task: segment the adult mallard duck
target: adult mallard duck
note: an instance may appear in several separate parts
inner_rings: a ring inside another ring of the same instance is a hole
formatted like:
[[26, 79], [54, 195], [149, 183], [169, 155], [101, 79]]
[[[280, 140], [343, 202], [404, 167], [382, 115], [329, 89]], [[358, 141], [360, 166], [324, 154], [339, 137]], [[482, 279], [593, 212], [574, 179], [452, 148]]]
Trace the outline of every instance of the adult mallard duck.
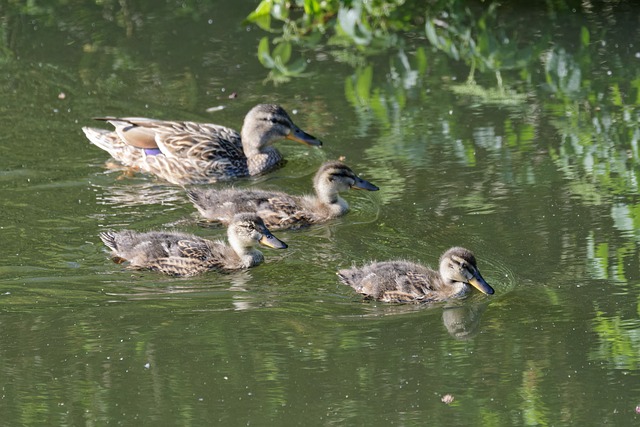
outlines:
[[361, 189], [371, 191], [377, 191], [378, 187], [359, 177], [347, 166], [343, 163], [338, 161], [328, 161], [320, 167], [313, 180], [315, 195], [294, 196], [281, 192], [245, 189], [192, 189], [187, 192], [189, 198], [204, 218], [210, 221], [227, 224], [237, 212], [255, 212], [263, 219], [268, 227], [275, 229], [299, 228], [338, 217], [346, 213], [348, 209], [348, 203], [339, 196], [339, 192], [351, 189]]
[[256, 106], [246, 115], [241, 134], [232, 129], [219, 125], [186, 121], [163, 121], [146, 118], [125, 118], [105, 117], [96, 119], [109, 122], [115, 127], [115, 131], [83, 126], [84, 133], [92, 143], [110, 153], [112, 157], [127, 166], [153, 174], [171, 183], [179, 185], [215, 182], [266, 173], [279, 166], [283, 161], [282, 156], [272, 143], [281, 139], [288, 139], [312, 146], [322, 146], [321, 141], [303, 131], [294, 124], [285, 110], [278, 105], [262, 104]]
[[439, 272], [418, 264], [405, 261], [397, 261], [375, 262], [362, 267], [340, 270], [337, 274], [342, 282], [369, 298], [386, 302], [438, 302], [460, 297], [464, 295], [473, 287], [485, 294], [493, 294], [494, 290], [483, 278], [478, 270], [475, 257], [471, 251], [460, 247], [454, 247], [449, 249], [440, 257]]
[[141, 232], [126, 230], [118, 232], [109, 231], [100, 233], [100, 238], [111, 251], [114, 262], [120, 263], [129, 262], [129, 268], [154, 270], [174, 276], [192, 276], [210, 270], [230, 271], [249, 268], [262, 263], [264, 259], [263, 254], [254, 247], [259, 243], [275, 249], [285, 249], [287, 245], [272, 235], [261, 219], [255, 214], [246, 213], [235, 216], [228, 228], [228, 245], [221, 241], [212, 241], [190, 234], [179, 232], [163, 232], [159, 231]]

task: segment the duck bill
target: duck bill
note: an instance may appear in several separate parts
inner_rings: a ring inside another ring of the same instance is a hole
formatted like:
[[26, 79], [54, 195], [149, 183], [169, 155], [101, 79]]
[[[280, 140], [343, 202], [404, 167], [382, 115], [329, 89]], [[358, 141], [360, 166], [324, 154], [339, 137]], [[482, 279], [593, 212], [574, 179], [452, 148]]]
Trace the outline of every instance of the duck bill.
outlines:
[[358, 177], [355, 182], [351, 187], [353, 189], [359, 190], [374, 191], [378, 191], [379, 187], [365, 180]]
[[267, 247], [275, 249], [284, 249], [288, 247], [288, 245], [271, 234], [264, 234], [259, 241], [259, 243]]
[[286, 140], [287, 139], [300, 143], [310, 146], [318, 146], [318, 147], [322, 146], [322, 142], [313, 136], [307, 133], [296, 127], [294, 127], [290, 133], [286, 136]]
[[489, 295], [494, 294], [494, 290], [482, 277], [478, 271], [476, 275], [469, 280], [469, 283], [482, 293], [485, 294]]

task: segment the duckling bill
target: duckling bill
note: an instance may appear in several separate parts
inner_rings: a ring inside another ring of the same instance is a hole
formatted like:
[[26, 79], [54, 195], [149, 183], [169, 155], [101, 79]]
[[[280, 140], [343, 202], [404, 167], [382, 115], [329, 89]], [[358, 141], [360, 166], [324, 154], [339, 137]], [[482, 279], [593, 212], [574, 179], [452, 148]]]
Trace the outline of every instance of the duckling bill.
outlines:
[[153, 270], [175, 276], [191, 276], [211, 270], [232, 271], [253, 267], [264, 261], [263, 254], [254, 247], [259, 244], [276, 249], [284, 249], [288, 246], [272, 234], [257, 215], [248, 213], [235, 215], [228, 228], [228, 245], [221, 241], [213, 241], [190, 234], [179, 232], [163, 232], [159, 231], [141, 232], [126, 230], [118, 232], [109, 231], [100, 233], [100, 238], [111, 251], [114, 262], [129, 262], [128, 268]]
[[430, 303], [443, 301], [464, 296], [472, 289], [476, 289], [484, 294], [490, 295], [494, 293], [494, 289], [484, 280], [477, 266], [474, 254], [466, 248], [454, 247], [446, 251], [440, 258], [439, 271], [417, 264], [406, 261], [396, 261], [374, 262], [359, 268], [355, 268], [340, 270], [337, 274], [342, 282], [368, 298], [386, 302], [412, 303]]
[[314, 177], [313, 184], [315, 195], [296, 196], [281, 192], [246, 189], [192, 189], [187, 192], [189, 198], [204, 218], [210, 221], [227, 224], [234, 215], [239, 212], [253, 212], [258, 214], [270, 229], [295, 229], [322, 222], [344, 215], [349, 209], [348, 203], [338, 194], [342, 191], [353, 189], [372, 191], [377, 191], [378, 187], [356, 175], [351, 168], [339, 161], [330, 161], [323, 164]]
[[210, 183], [263, 174], [273, 170], [283, 164], [282, 154], [272, 145], [278, 140], [287, 139], [311, 146], [321, 146], [323, 142], [296, 126], [281, 105], [261, 104], [254, 107], [245, 117], [241, 133], [227, 127], [213, 124], [187, 121], [169, 121], [132, 117], [127, 118], [105, 117], [96, 119], [109, 122], [115, 127], [114, 131], [83, 126], [83, 131], [91, 143], [108, 152], [114, 158], [126, 166], [146, 172], [177, 185]]

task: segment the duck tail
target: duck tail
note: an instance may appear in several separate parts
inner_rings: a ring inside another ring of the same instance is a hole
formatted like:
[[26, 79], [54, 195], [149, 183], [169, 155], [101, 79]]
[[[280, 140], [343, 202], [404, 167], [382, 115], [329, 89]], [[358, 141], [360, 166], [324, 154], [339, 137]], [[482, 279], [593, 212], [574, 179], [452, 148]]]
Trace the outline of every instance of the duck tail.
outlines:
[[354, 274], [352, 269], [342, 269], [344, 270], [340, 270], [336, 273], [342, 283], [348, 286], [354, 287], [355, 283], [353, 283], [354, 275]]
[[187, 189], [186, 192], [187, 196], [191, 203], [195, 205], [196, 207], [200, 205], [201, 201], [201, 191], [196, 189]]
[[142, 151], [134, 147], [128, 145], [121, 141], [116, 132], [98, 128], [84, 127], [82, 129], [86, 136], [92, 144], [107, 152], [115, 159], [127, 165], [131, 165], [142, 158]]
[[82, 129], [89, 141], [93, 144], [106, 151], [111, 152], [118, 144], [119, 140], [114, 132], [108, 130], [96, 128], [87, 127], [83, 127]]
[[116, 234], [112, 231], [107, 231], [99, 233], [99, 237], [108, 248], [115, 252], [117, 252]]
[[109, 116], [106, 116], [102, 117], [93, 117], [93, 120], [102, 121], [106, 121], [108, 122], [122, 120], [124, 119], [118, 119], [117, 117]]

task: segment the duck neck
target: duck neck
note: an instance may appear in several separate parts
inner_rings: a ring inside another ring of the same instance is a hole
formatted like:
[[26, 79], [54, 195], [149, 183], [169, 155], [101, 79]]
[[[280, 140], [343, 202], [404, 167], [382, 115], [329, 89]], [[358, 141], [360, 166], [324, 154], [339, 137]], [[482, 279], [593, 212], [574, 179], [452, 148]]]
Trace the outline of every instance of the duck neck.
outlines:
[[469, 289], [469, 285], [463, 282], [456, 281], [450, 280], [443, 280], [444, 286], [443, 288], [447, 290], [448, 296], [447, 298], [456, 298], [461, 297], [468, 293]]
[[266, 149], [270, 147], [271, 141], [268, 134], [260, 134], [258, 131], [246, 129], [243, 127], [241, 134], [241, 138], [243, 150], [246, 156], [249, 157], [257, 155], [261, 153]]
[[349, 207], [347, 202], [343, 199], [335, 189], [327, 186], [320, 185], [315, 187], [316, 195], [317, 199], [321, 204], [329, 209], [334, 216], [338, 216], [342, 215], [347, 212]]
[[247, 165], [249, 173], [251, 176], [265, 173], [279, 166], [284, 161], [278, 150], [271, 146], [268, 146], [263, 148], [261, 152], [256, 152], [253, 154], [248, 154], [244, 151], [247, 158]]
[[243, 267], [251, 267], [260, 263], [264, 260], [263, 255], [260, 251], [256, 249], [254, 245], [248, 245], [239, 240], [231, 231], [231, 228], [228, 233], [228, 237], [229, 243], [231, 247], [238, 256]]

